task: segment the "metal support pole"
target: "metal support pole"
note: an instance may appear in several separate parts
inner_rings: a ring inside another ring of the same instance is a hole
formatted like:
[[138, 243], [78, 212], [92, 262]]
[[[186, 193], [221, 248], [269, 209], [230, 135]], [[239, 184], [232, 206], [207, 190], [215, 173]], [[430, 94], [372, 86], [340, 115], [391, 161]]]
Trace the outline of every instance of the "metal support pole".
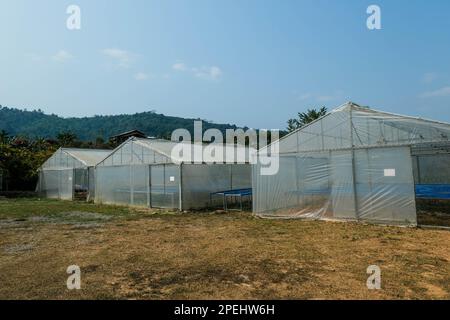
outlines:
[[151, 209], [153, 207], [152, 200], [152, 171], [153, 165], [150, 165], [149, 168], [149, 205]]
[[357, 220], [359, 220], [359, 215], [357, 203], [357, 195], [356, 180], [355, 159], [355, 153], [353, 139], [353, 121], [352, 112], [352, 108], [350, 105], [350, 132], [351, 152], [352, 172], [353, 189], [354, 205], [355, 215]]
[[134, 203], [134, 193], [133, 176], [133, 165], [130, 165], [129, 174], [130, 198], [130, 202], [132, 206]]
[[182, 176], [183, 170], [182, 169], [183, 163], [180, 163], [179, 168], [179, 202], [179, 210], [182, 211], [183, 209], [183, 193], [182, 180]]
[[150, 176], [151, 166], [149, 165], [147, 165], [147, 184], [146, 182], [147, 188], [146, 187], [147, 193], [147, 207], [151, 208], [151, 200], [150, 183]]

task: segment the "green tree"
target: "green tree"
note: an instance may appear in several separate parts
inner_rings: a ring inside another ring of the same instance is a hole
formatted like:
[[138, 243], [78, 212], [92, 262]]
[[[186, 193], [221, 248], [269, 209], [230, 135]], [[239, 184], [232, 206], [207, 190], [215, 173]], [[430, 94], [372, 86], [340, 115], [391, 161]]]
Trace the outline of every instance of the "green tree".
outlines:
[[1, 130], [0, 133], [0, 143], [1, 143], [5, 144], [9, 142], [10, 138], [8, 133], [4, 130]]
[[100, 136], [98, 137], [97, 137], [95, 142], [95, 146], [103, 146], [105, 143], [104, 139], [102, 139], [104, 138]]
[[70, 132], [62, 132], [58, 134], [57, 134], [56, 138], [61, 147], [72, 147], [74, 146], [77, 139], [77, 137], [74, 133]]
[[38, 173], [38, 169], [47, 158], [55, 151], [55, 147], [47, 145], [46, 147], [39, 148], [39, 150], [35, 150], [31, 144], [22, 143], [25, 140], [16, 140], [6, 144], [4, 143], [0, 143], [0, 167], [4, 169], [7, 172], [9, 179], [8, 185], [10, 190], [34, 190], [37, 181]]
[[327, 108], [323, 106], [324, 107], [322, 107], [318, 109], [315, 108], [309, 109], [305, 112], [299, 112], [298, 114], [298, 118], [296, 119], [289, 119], [287, 122], [288, 126], [287, 128], [288, 132], [291, 132], [296, 130], [314, 121], [327, 114]]

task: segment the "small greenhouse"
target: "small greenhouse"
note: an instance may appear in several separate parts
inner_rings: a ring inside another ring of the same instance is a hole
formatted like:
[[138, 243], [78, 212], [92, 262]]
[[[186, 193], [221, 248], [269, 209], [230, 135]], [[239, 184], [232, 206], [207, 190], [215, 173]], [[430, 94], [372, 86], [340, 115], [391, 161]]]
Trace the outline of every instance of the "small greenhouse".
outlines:
[[64, 148], [60, 148], [39, 168], [39, 179], [37, 187], [37, 191], [44, 197], [67, 200], [73, 200], [76, 195], [87, 200], [93, 199], [95, 194], [95, 165], [111, 153], [111, 150], [88, 149]]
[[[162, 208], [170, 208], [182, 210], [207, 208], [211, 205], [211, 194], [219, 191], [251, 188], [251, 166], [246, 160], [242, 163], [237, 162], [227, 164], [203, 159], [201, 162], [195, 161], [188, 161], [184, 158], [175, 156], [172, 151], [179, 143], [165, 140], [138, 138], [134, 137], [127, 140], [96, 166], [96, 190], [95, 203], [101, 203], [131, 205], [136, 206]], [[224, 152], [238, 152], [239, 147], [224, 147]], [[199, 146], [204, 151], [205, 146]], [[246, 153], [247, 148], [242, 147]]]
[[[279, 156], [279, 171], [274, 175], [260, 175], [261, 164], [253, 167], [253, 210], [259, 216], [272, 218], [307, 218], [367, 221], [388, 224], [417, 225], [416, 202], [416, 188], [424, 182], [431, 186], [450, 186], [450, 124], [434, 121], [382, 112], [359, 106], [353, 103], [348, 103], [312, 123], [289, 134], [278, 141], [278, 152], [272, 152], [271, 156]], [[274, 144], [262, 150], [270, 152]]]

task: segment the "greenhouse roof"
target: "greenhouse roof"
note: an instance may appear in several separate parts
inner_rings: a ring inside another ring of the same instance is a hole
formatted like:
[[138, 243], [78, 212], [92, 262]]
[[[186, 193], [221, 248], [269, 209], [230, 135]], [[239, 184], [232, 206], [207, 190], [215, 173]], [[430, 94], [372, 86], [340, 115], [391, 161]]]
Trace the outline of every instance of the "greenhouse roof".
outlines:
[[272, 153], [291, 153], [309, 151], [335, 150], [353, 148], [411, 145], [432, 142], [450, 141], [450, 124], [442, 122], [380, 111], [366, 107], [362, 107], [352, 102], [349, 102], [311, 123], [302, 127], [278, 140], [278, 143], [271, 143]]
[[108, 156], [113, 150], [95, 149], [88, 149], [66, 148], [61, 148], [61, 151], [68, 154], [82, 163], [87, 167], [94, 166]]
[[111, 153], [111, 150], [89, 149], [63, 148], [59, 148], [49, 159], [47, 159], [41, 167], [42, 170], [55, 170], [68, 169], [83, 168], [92, 167], [101, 161]]
[[[198, 146], [192, 143], [175, 142], [168, 140], [141, 138], [132, 137], [115, 149], [109, 156], [99, 163], [99, 165], [115, 165], [138, 164], [174, 163], [188, 163], [199, 162], [194, 160], [193, 152]], [[248, 147], [237, 145], [224, 145], [222, 149], [218, 144], [210, 144], [208, 145], [200, 145], [202, 155], [208, 155], [211, 149], [208, 148], [214, 147], [225, 155], [234, 152], [236, 163], [248, 163], [252, 152], [256, 154], [256, 150]], [[178, 152], [172, 152], [179, 150], [174, 147], [186, 147], [190, 154], [190, 158], [188, 159]], [[224, 162], [213, 159], [204, 156], [200, 162], [205, 163], [219, 163]], [[244, 161], [237, 161], [235, 156], [239, 153], [244, 153], [245, 157]]]

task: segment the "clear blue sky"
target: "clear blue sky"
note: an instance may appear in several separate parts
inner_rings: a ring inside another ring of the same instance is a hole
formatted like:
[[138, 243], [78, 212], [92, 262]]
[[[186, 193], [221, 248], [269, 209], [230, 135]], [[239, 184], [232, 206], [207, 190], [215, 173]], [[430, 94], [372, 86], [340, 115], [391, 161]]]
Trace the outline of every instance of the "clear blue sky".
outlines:
[[[260, 128], [285, 128], [287, 119], [309, 107], [323, 105], [333, 108], [349, 100], [383, 110], [450, 121], [450, 0], [396, 0], [385, 1], [343, 0], [272, 1], [264, 0], [170, 0], [152, 1], [70, 0], [0, 0], [0, 105], [24, 108], [41, 108], [44, 112], [67, 116], [130, 113], [152, 110], [169, 115], [199, 118]], [[81, 7], [81, 31], [69, 31], [66, 27], [66, 7], [75, 3]], [[382, 12], [382, 30], [371, 31], [366, 28], [367, 8], [371, 4], [380, 5]]]

